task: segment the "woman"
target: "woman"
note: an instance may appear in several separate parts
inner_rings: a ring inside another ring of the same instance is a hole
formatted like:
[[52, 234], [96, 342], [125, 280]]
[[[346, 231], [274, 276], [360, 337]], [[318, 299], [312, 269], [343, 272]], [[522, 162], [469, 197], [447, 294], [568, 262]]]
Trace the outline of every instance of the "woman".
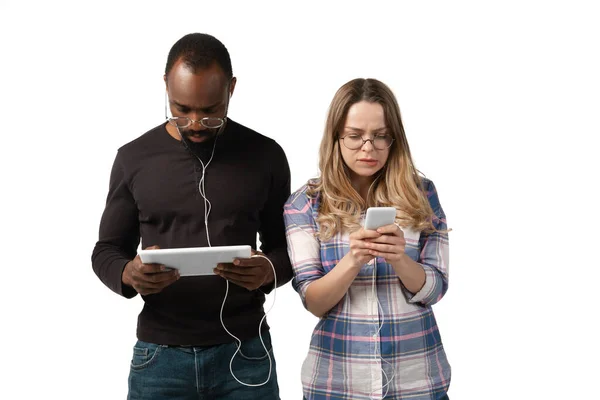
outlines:
[[[294, 270], [293, 286], [300, 295], [305, 307], [320, 319], [314, 331], [308, 355], [302, 367], [303, 392], [306, 399], [404, 399], [419, 400], [446, 399], [450, 380], [450, 371], [431, 306], [442, 298], [448, 286], [448, 238], [445, 218], [433, 182], [419, 175], [412, 161], [397, 102], [391, 90], [382, 82], [372, 79], [355, 79], [342, 86], [332, 100], [320, 149], [320, 178], [310, 181], [291, 196], [285, 206], [285, 218], [289, 253]], [[396, 222], [373, 231], [361, 228], [367, 207], [390, 206], [397, 208]]]

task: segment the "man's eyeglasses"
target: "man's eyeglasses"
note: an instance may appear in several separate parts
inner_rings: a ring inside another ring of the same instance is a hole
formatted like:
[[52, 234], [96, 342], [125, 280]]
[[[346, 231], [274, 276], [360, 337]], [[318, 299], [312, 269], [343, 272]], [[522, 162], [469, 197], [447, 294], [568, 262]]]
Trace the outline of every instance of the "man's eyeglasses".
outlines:
[[387, 134], [381, 134], [377, 135], [372, 139], [363, 139], [361, 135], [354, 134], [350, 134], [340, 138], [346, 147], [351, 150], [357, 150], [361, 148], [366, 142], [371, 142], [374, 148], [378, 150], [384, 150], [390, 147], [394, 141], [391, 135]]
[[195, 122], [197, 122], [206, 128], [212, 128], [210, 129], [219, 128], [224, 124], [224, 119], [216, 117], [206, 117], [199, 120], [194, 120], [187, 117], [173, 117], [169, 118], [167, 117], [168, 122], [174, 126], [184, 129], [190, 126]]
[[194, 120], [190, 118], [186, 117], [168, 117], [167, 110], [167, 94], [165, 91], [165, 117], [170, 124], [179, 128], [184, 129], [190, 126], [195, 122], [197, 122], [206, 128], [212, 129], [219, 128], [224, 124], [226, 118], [210, 117], [205, 117], [199, 120]]

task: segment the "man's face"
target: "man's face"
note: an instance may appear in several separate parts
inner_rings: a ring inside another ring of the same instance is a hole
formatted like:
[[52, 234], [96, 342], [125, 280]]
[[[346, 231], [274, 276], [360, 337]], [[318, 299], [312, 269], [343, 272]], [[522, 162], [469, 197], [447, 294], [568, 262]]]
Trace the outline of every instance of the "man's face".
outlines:
[[[224, 118], [226, 115], [230, 96], [233, 92], [235, 85], [235, 77], [230, 82], [217, 63], [213, 63], [209, 68], [198, 70], [195, 74], [179, 59], [165, 78], [171, 113], [175, 117], [186, 117], [199, 122], [204, 117], [213, 117]], [[216, 134], [218, 128], [207, 128], [194, 121], [190, 126], [178, 129], [185, 139], [198, 143], [208, 140]], [[169, 133], [177, 135], [177, 128], [168, 124]]]

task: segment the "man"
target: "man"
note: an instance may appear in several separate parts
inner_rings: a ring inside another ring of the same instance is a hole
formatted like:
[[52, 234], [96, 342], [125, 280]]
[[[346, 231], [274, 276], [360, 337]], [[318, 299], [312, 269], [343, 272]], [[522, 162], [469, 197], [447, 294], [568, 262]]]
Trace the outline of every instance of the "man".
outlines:
[[[287, 252], [282, 206], [290, 194], [290, 173], [285, 153], [276, 142], [229, 119], [226, 112], [236, 84], [228, 51], [220, 41], [210, 35], [194, 33], [184, 36], [174, 44], [169, 53], [164, 78], [171, 118], [119, 149], [112, 169], [106, 205], [100, 224], [99, 239], [92, 253], [92, 268], [105, 285], [120, 295], [131, 298], [139, 292], [145, 303], [138, 319], [137, 342], [134, 348], [129, 379], [129, 399], [279, 399], [274, 360], [265, 352], [258, 329], [263, 316], [265, 296], [274, 286], [273, 263], [277, 287], [291, 280], [292, 272]], [[154, 264], [143, 264], [136, 253], [140, 240], [143, 248], [172, 248], [250, 244], [255, 249], [257, 232], [260, 238], [263, 257], [241, 259], [232, 264], [220, 264], [212, 276], [179, 277], [177, 270]], [[267, 325], [263, 324], [262, 339], [267, 349], [272, 348]], [[243, 342], [230, 367], [230, 362], [239, 345], [224, 327]], [[226, 290], [227, 298], [220, 316]]]

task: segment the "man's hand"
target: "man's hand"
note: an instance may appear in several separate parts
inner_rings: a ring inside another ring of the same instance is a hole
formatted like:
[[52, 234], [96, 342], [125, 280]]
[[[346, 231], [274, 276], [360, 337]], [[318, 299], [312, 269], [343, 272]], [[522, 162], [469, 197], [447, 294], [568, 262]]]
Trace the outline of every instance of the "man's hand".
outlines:
[[[122, 280], [123, 284], [133, 287], [140, 295], [146, 295], [158, 293], [179, 279], [179, 272], [175, 269], [167, 269], [164, 265], [156, 264], [143, 264], [138, 254], [132, 261], [128, 262], [122, 274]], [[158, 249], [158, 246], [151, 246], [146, 249]]]
[[[249, 290], [255, 290], [266, 284], [273, 282], [274, 278], [273, 271], [270, 263], [264, 257], [255, 257], [251, 258], [241, 258], [235, 259], [233, 263], [219, 263], [213, 272], [218, 275], [239, 286], [241, 286]], [[252, 255], [264, 255], [263, 253], [252, 250]]]

